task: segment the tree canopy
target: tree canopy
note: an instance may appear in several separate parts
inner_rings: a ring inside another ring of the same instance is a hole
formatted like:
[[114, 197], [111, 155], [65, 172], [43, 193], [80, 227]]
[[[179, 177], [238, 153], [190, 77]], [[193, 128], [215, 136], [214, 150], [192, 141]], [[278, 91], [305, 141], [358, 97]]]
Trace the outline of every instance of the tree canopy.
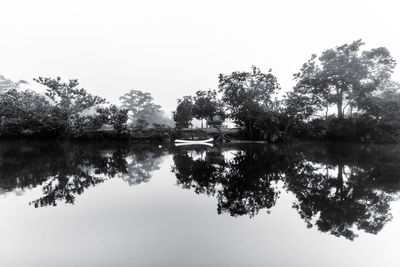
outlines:
[[161, 106], [154, 103], [154, 99], [150, 93], [144, 92], [137, 90], [132, 90], [120, 97], [121, 105], [122, 108], [128, 110], [130, 113], [131, 124], [134, 128], [136, 125], [140, 125], [144, 124], [151, 127], [155, 124], [158, 125], [173, 126], [172, 120], [166, 116], [164, 112], [161, 110]]
[[175, 112], [173, 112], [173, 118], [176, 124], [177, 129], [178, 128], [182, 128], [189, 127], [194, 116], [193, 113], [194, 106], [192, 97], [190, 96], [185, 96], [181, 99], [177, 100], [178, 104]]
[[275, 109], [274, 95], [280, 88], [276, 77], [273, 75], [271, 70], [267, 73], [262, 73], [259, 68], [253, 66], [250, 72], [233, 72], [227, 75], [220, 74], [219, 79], [219, 91], [223, 94], [222, 99], [225, 103], [230, 116], [239, 127], [244, 127], [249, 136], [253, 138], [254, 125], [257, 118], [261, 113]]
[[357, 40], [349, 44], [346, 44], [324, 51], [320, 57], [314, 54], [302, 67], [299, 73], [295, 74], [294, 77], [297, 83], [291, 96], [292, 98], [300, 95], [307, 97], [307, 101], [317, 110], [334, 104], [337, 108], [337, 117], [343, 118], [346, 107], [351, 109], [356, 108], [361, 109], [363, 102], [372, 92], [383, 89], [390, 79], [392, 73], [396, 63], [386, 48], [382, 47], [362, 51], [361, 48], [364, 44], [361, 40]]
[[45, 86], [46, 86], [46, 95], [63, 111], [70, 115], [78, 113], [84, 110], [92, 107], [96, 105], [106, 103], [106, 101], [104, 98], [88, 93], [84, 88], [78, 88], [79, 84], [78, 79], [72, 79], [67, 82], [62, 82], [60, 77], [54, 78], [46, 78], [40, 77], [33, 80]]

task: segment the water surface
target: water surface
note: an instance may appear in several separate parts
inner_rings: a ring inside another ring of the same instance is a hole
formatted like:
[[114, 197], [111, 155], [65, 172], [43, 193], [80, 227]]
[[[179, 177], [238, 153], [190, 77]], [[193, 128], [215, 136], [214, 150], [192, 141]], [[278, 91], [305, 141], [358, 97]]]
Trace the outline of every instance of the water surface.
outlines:
[[276, 146], [260, 144], [232, 144], [210, 147], [180, 147], [112, 142], [90, 143], [9, 141], [0, 143], [0, 266], [268, 266], [400, 266], [398, 253], [400, 232], [400, 146], [320, 143], [308, 143]]

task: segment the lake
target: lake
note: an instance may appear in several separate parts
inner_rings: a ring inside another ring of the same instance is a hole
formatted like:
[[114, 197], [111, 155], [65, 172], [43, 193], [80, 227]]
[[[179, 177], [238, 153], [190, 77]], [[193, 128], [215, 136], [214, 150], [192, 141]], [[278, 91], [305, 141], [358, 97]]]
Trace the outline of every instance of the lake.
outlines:
[[0, 266], [198, 266], [353, 266], [374, 266], [400, 267], [399, 245], [400, 229], [400, 146], [326, 143], [301, 143], [288, 145], [244, 144], [226, 144], [219, 146], [175, 146], [167, 144], [131, 144], [119, 142], [80, 142], [1, 141], [0, 146]]

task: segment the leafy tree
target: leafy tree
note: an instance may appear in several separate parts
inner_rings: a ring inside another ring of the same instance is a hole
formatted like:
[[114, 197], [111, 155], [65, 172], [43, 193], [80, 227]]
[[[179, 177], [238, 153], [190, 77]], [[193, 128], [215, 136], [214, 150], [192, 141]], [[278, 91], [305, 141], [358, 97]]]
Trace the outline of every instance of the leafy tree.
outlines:
[[109, 121], [109, 122], [114, 128], [118, 133], [122, 133], [126, 131], [127, 127], [126, 123], [128, 119], [128, 110], [118, 108], [117, 106], [113, 105], [108, 109], [110, 110]]
[[21, 80], [17, 81], [19, 82], [14, 82], [11, 80], [6, 78], [2, 75], [0, 75], [0, 93], [4, 92], [8, 90], [17, 89], [20, 85], [21, 84], [25, 84], [26, 82], [27, 81]]
[[319, 98], [315, 95], [309, 95], [303, 90], [299, 89], [287, 93], [284, 100], [285, 106], [285, 113], [289, 116], [294, 120], [303, 121], [307, 120], [318, 112], [322, 107], [322, 103]]
[[394, 124], [400, 126], [400, 84], [392, 83], [387, 87], [385, 91], [379, 94], [373, 95], [366, 97], [361, 106], [365, 113], [367, 115], [371, 117], [377, 121]]
[[154, 100], [150, 93], [146, 93], [138, 90], [132, 90], [121, 97], [120, 96], [121, 107], [129, 111], [132, 124], [135, 127], [139, 125], [143, 125], [143, 121], [145, 121], [147, 125], [151, 127], [155, 124], [165, 125], [168, 126], [172, 126], [173, 124], [170, 118], [169, 119], [161, 109], [161, 106], [154, 103]]
[[66, 133], [78, 136], [88, 130], [93, 130], [93, 122], [90, 117], [81, 115], [81, 112], [92, 108], [107, 101], [105, 99], [89, 93], [84, 88], [78, 88], [79, 84], [77, 79], [70, 80], [66, 83], [61, 81], [60, 77], [54, 78], [56, 79], [40, 77], [33, 80], [46, 87], [46, 95], [54, 102], [57, 112], [61, 116], [57, 116], [58, 124], [64, 125]]
[[329, 107], [332, 104], [337, 106], [337, 114], [339, 118], [343, 118], [346, 107], [352, 108], [361, 108], [363, 100], [374, 91], [381, 89], [389, 80], [396, 64], [394, 60], [387, 49], [383, 47], [376, 48], [369, 50], [361, 51], [361, 46], [364, 44], [360, 39], [350, 44], [346, 44], [324, 51], [319, 58], [314, 54], [302, 67], [299, 73], [295, 74], [294, 76], [297, 83], [294, 89], [295, 95], [303, 95], [307, 102], [311, 102], [315, 108]]
[[117, 132], [118, 133], [123, 133], [127, 130], [127, 126], [126, 123], [128, 119], [128, 110], [119, 108], [115, 105], [111, 105], [110, 107], [101, 108], [97, 108], [96, 110], [96, 114], [93, 120], [93, 122], [96, 126], [95, 125], [96, 129], [100, 128], [102, 125], [107, 124], [112, 125]]
[[185, 96], [181, 99], [178, 99], [178, 105], [175, 112], [173, 112], [173, 118], [176, 124], [176, 127], [179, 128], [189, 127], [190, 123], [194, 116], [193, 113], [194, 106], [192, 97], [190, 96]]
[[153, 103], [154, 100], [150, 93], [144, 92], [137, 90], [131, 90], [131, 91], [127, 93], [119, 98], [121, 102], [121, 107], [130, 111], [132, 114], [131, 116], [133, 119], [136, 118], [139, 113], [141, 113], [140, 115], [145, 117], [147, 115], [152, 112], [155, 112], [160, 110], [161, 108], [162, 107]]
[[273, 98], [273, 94], [277, 92], [280, 87], [275, 76], [271, 73], [271, 69], [268, 73], [262, 73], [257, 67], [253, 66], [251, 72], [233, 72], [228, 75], [219, 74], [219, 91], [223, 93], [222, 99], [226, 104], [230, 116], [239, 127], [244, 128], [249, 137], [253, 138], [254, 127], [255, 120], [264, 112], [276, 109], [276, 103]]
[[45, 97], [33, 91], [29, 90], [20, 91], [15, 89], [9, 89], [9, 90], [0, 95], [0, 108], [1, 134], [6, 135], [18, 135], [45, 134], [43, 133], [52, 134], [62, 131], [63, 126], [57, 123], [58, 114], [52, 107]]
[[92, 107], [96, 105], [102, 104], [107, 101], [103, 98], [90, 94], [86, 90], [82, 88], [78, 89], [79, 81], [75, 79], [68, 82], [69, 83], [62, 82], [60, 77], [54, 78], [46, 78], [40, 77], [33, 80], [47, 87], [46, 90], [47, 90], [46, 95], [52, 100], [53, 100], [57, 107], [70, 116], [78, 113], [84, 110]]
[[218, 111], [220, 111], [220, 104], [217, 99], [217, 92], [214, 90], [209, 90], [207, 91], [197, 91], [194, 100], [193, 114], [195, 118], [201, 120], [201, 128], [203, 128], [203, 119], [210, 118], [217, 114]]

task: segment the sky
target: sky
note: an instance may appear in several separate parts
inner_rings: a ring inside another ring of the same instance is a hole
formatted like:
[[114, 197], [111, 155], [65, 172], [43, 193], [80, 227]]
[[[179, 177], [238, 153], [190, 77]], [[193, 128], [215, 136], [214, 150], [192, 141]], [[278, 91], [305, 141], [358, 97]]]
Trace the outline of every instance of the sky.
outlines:
[[[194, 93], [198, 90], [217, 89], [219, 73], [229, 74], [233, 71], [249, 71], [253, 64], [266, 73], [270, 68], [276, 76], [283, 90], [289, 90], [294, 86], [293, 76], [313, 53], [319, 54], [327, 49], [362, 38], [366, 42], [365, 49], [383, 46], [387, 47], [394, 58], [400, 61], [400, 5], [397, 0], [361, 1], [343, 0], [327, 1], [318, 0], [234, 1], [203, 0], [199, 1], [181, 0], [108, 1], [60, 0], [0, 0], [0, 74], [14, 80], [23, 79], [30, 82], [29, 87], [36, 90], [37, 86], [31, 79], [38, 76], [53, 77], [59, 76], [65, 79], [78, 79], [81, 86], [90, 92], [105, 97], [113, 103], [117, 103], [120, 96], [133, 89], [152, 93], [155, 100], [168, 113], [175, 109], [177, 98]], [[400, 82], [400, 65], [392, 77]]]

